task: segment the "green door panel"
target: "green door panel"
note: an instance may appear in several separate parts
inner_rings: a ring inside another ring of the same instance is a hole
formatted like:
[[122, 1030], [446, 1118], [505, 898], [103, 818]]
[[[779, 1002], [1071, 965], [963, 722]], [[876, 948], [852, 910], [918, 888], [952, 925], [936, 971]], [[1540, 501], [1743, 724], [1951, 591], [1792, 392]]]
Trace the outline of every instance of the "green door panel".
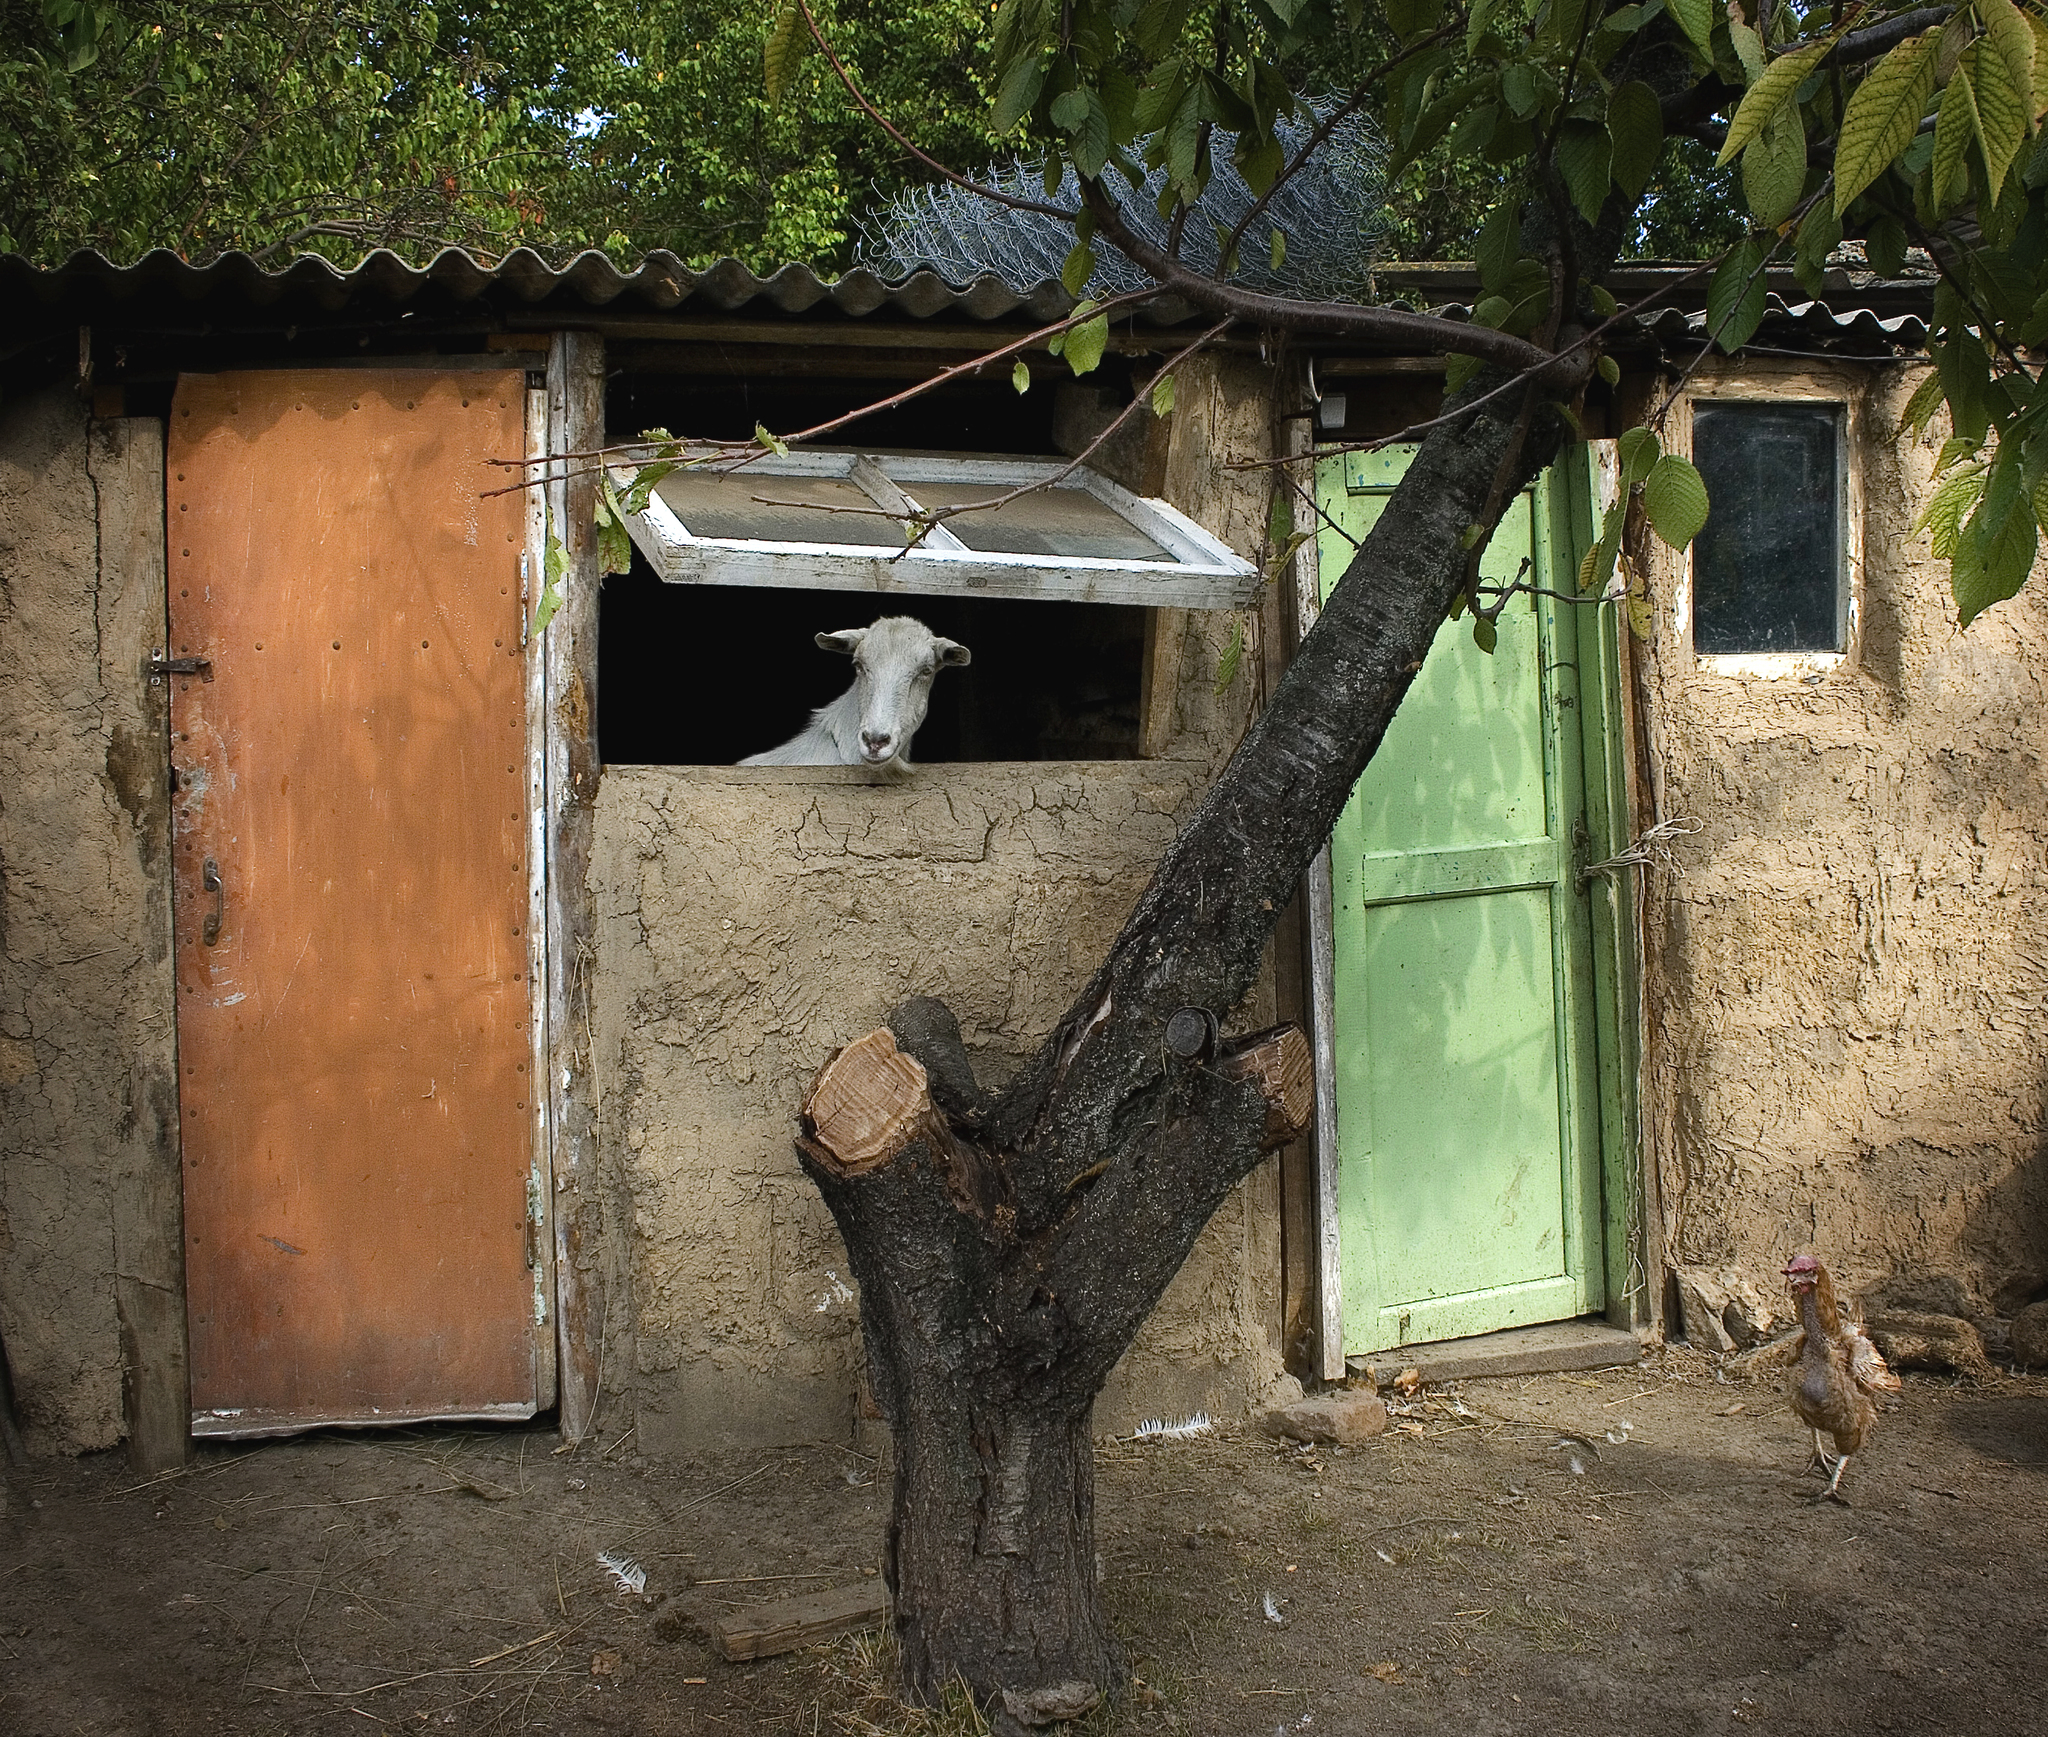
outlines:
[[[1585, 839], [1585, 755], [1579, 711], [1578, 626], [1573, 605], [1523, 595], [1502, 612], [1494, 654], [1479, 651], [1466, 621], [1447, 622], [1331, 838], [1340, 1228], [1346, 1353], [1359, 1353], [1580, 1314], [1602, 1304], [1600, 1101], [1591, 931], [1574, 855]], [[1574, 550], [1558, 547], [1548, 478], [1512, 505], [1480, 565], [1483, 578], [1556, 588], [1553, 574], [1575, 570]], [[1326, 461], [1318, 470], [1323, 509], [1353, 538], [1371, 529], [1409, 457], [1391, 449]], [[1321, 568], [1333, 583], [1351, 554], [1347, 537], [1326, 527]]]

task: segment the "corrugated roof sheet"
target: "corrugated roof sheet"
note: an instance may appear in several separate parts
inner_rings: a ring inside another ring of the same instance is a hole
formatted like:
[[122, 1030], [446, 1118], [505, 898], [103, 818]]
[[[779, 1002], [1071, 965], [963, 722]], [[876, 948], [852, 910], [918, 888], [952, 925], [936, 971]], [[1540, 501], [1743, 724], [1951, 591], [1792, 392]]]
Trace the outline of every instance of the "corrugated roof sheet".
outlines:
[[189, 304], [225, 299], [260, 308], [301, 300], [329, 313], [363, 305], [402, 308], [431, 294], [452, 304], [487, 303], [503, 309], [534, 308], [551, 301], [585, 309], [639, 310], [648, 313], [751, 310], [793, 315], [825, 310], [856, 319], [885, 311], [921, 320], [947, 314], [987, 322], [1018, 313], [1036, 321], [1056, 318], [1072, 304], [1056, 282], [1019, 296], [991, 275], [959, 288], [926, 271], [893, 285], [863, 270], [826, 282], [805, 265], [789, 263], [764, 279], [736, 260], [724, 259], [699, 272], [664, 250], [652, 253], [626, 272], [600, 251], [585, 251], [558, 268], [530, 249], [519, 248], [489, 266], [461, 248], [447, 248], [421, 268], [380, 249], [346, 270], [317, 255], [301, 254], [279, 269], [268, 269], [247, 253], [231, 252], [198, 266], [167, 250], [155, 250], [126, 267], [83, 249], [55, 268], [37, 268], [17, 255], [0, 255], [0, 302], [54, 308], [76, 304], [81, 296], [109, 305], [165, 296]]
[[[228, 253], [200, 266], [160, 249], [124, 266], [84, 249], [54, 268], [38, 268], [16, 255], [0, 255], [0, 316], [101, 316], [163, 301], [198, 309], [231, 326], [230, 308], [278, 311], [301, 306], [327, 314], [435, 307], [445, 313], [470, 307], [508, 317], [571, 310], [652, 317], [704, 314], [819, 317], [1050, 321], [1073, 305], [1058, 282], [1045, 282], [1019, 295], [991, 274], [959, 287], [926, 270], [894, 284], [861, 269], [829, 281], [793, 262], [764, 278], [732, 258], [697, 271], [669, 252], [652, 252], [628, 272], [598, 251], [583, 252], [558, 268], [524, 247], [489, 265], [460, 248], [448, 248], [420, 268], [380, 249], [346, 270], [315, 254], [271, 270], [246, 253]], [[1775, 274], [1759, 344], [1912, 349], [1924, 344], [1933, 286], [1923, 281], [1858, 283], [1832, 272], [1826, 299], [1806, 299], [1789, 278]], [[1615, 275], [1614, 291], [1627, 304], [1669, 282], [1674, 304], [1641, 316], [1641, 330], [1670, 342], [1703, 339], [1706, 277], [1691, 267], [1659, 263], [1623, 266]], [[1424, 264], [1389, 267], [1377, 275], [1380, 291], [1393, 305], [1465, 319], [1479, 288], [1471, 265]], [[1162, 296], [1149, 315], [1164, 325], [1191, 317], [1184, 302]]]

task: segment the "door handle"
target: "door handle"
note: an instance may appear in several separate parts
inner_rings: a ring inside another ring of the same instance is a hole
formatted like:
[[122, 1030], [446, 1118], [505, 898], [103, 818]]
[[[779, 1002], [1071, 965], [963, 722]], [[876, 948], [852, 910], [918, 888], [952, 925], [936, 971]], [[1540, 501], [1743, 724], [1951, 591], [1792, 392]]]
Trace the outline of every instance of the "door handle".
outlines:
[[210, 947], [216, 944], [224, 919], [224, 889], [217, 862], [209, 857], [203, 864], [202, 887], [214, 895], [214, 908], [204, 919], [202, 927], [203, 944]]

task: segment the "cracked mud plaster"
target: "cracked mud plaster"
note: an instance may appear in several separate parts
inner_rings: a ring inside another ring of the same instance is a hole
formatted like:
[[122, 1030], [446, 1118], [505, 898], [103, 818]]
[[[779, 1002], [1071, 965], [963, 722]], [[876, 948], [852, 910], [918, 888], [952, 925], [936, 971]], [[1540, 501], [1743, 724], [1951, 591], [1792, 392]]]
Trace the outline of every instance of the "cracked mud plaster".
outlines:
[[1890, 441], [1920, 369], [1859, 370], [1844, 386], [1866, 392], [1862, 481], [1866, 513], [1861, 645], [1844, 665], [1811, 681], [1728, 676], [1696, 668], [1665, 607], [1644, 667], [1658, 814], [1696, 816], [1704, 830], [1676, 847], [1676, 870], [1651, 876], [1646, 917], [1652, 1055], [1643, 1117], [1662, 1187], [1671, 1264], [1736, 1264], [1768, 1277], [1794, 1248], [1816, 1248], [1852, 1289], [1868, 1290], [1905, 1275], [1953, 1274], [1981, 1304], [2011, 1310], [2048, 1286], [2048, 1104], [2048, 786], [2042, 762], [2048, 678], [2048, 562], [2017, 597], [1956, 630], [1946, 568], [1912, 531], [1947, 424], [1938, 416], [1921, 440]]
[[[791, 1150], [795, 1106], [827, 1052], [881, 1023], [887, 1007], [916, 994], [939, 995], [956, 1011], [982, 1080], [1000, 1083], [1024, 1061], [1093, 969], [1208, 775], [1202, 764], [1156, 762], [1073, 766], [925, 766], [910, 781], [854, 782], [852, 773], [609, 768], [600, 793], [590, 879], [596, 924], [596, 1050], [604, 1069], [605, 1155], [631, 1196], [638, 1438], [649, 1452], [794, 1439], [844, 1439], [853, 1422], [859, 1360], [857, 1303], [838, 1233]], [[1097, 1405], [1097, 1428], [1123, 1428], [1160, 1411], [1235, 1411], [1263, 1397], [1279, 1375], [1277, 1182], [1270, 1163], [1243, 1184], [1212, 1224]], [[1271, 987], [1264, 983], [1240, 1015], [1246, 1024], [1270, 1017]]]
[[[168, 1042], [163, 871], [150, 843], [164, 803], [163, 748], [147, 741], [139, 652], [128, 660], [139, 589], [122, 585], [119, 559], [101, 546], [110, 510], [126, 512], [124, 490], [143, 485], [161, 501], [160, 463], [143, 475], [127, 454], [118, 424], [90, 427], [74, 393], [56, 391], [0, 406], [0, 849], [0, 1321], [30, 1447], [43, 1452], [106, 1448], [123, 1435], [119, 1283], [123, 1261], [124, 1218], [138, 1198], [139, 1148], [158, 1139], [169, 1085], [137, 1061]], [[162, 618], [159, 556], [151, 559], [156, 619]]]

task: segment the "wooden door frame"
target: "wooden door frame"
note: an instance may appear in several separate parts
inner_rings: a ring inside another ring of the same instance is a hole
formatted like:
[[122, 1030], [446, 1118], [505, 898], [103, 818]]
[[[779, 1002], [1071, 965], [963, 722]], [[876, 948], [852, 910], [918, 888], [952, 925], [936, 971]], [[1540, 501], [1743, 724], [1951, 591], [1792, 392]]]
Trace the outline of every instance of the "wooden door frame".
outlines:
[[[1640, 1129], [1642, 1034], [1640, 886], [1635, 870], [1623, 867], [1592, 873], [1587, 880], [1594, 958], [1601, 1223], [1608, 1322], [1634, 1331], [1655, 1324], [1658, 1284], [1649, 1277], [1650, 1252], [1661, 1247], [1655, 1194], [1643, 1168]], [[1312, 1132], [1314, 1374], [1329, 1382], [1345, 1378], [1336, 1080], [1334, 902], [1330, 855], [1326, 844], [1305, 876], [1307, 980], [1316, 1110]], [[1587, 812], [1586, 867], [1623, 853], [1635, 832], [1634, 720], [1630, 706], [1629, 646], [1608, 609], [1591, 637], [1598, 654], [1598, 670], [1582, 671], [1578, 712]], [[1569, 449], [1558, 462], [1564, 484], [1547, 489], [1548, 520], [1534, 528], [1574, 551], [1590, 545], [1596, 486], [1601, 505], [1613, 498], [1616, 473], [1611, 441]], [[1296, 494], [1295, 529], [1308, 534], [1296, 559], [1295, 600], [1300, 634], [1307, 634], [1319, 612], [1318, 502]], [[1321, 483], [1317, 456], [1308, 486], [1312, 497]]]
[[[545, 991], [538, 1037], [545, 1077], [546, 1219], [542, 1248], [551, 1250], [559, 1428], [566, 1443], [582, 1443], [594, 1432], [602, 1390], [607, 1335], [625, 1327], [612, 1319], [612, 1298], [629, 1294], [618, 1252], [607, 1241], [594, 1038], [594, 920], [587, 885], [601, 768], [597, 737], [597, 669], [600, 569], [594, 520], [597, 480], [593, 466], [558, 459], [547, 466], [543, 505], [529, 513], [528, 622], [545, 584], [550, 530], [566, 558], [562, 603], [545, 630], [540, 656], [528, 655], [530, 694], [539, 711], [536, 846], [543, 865]], [[604, 444], [605, 341], [593, 332], [559, 331], [548, 337], [543, 454], [588, 454]]]

